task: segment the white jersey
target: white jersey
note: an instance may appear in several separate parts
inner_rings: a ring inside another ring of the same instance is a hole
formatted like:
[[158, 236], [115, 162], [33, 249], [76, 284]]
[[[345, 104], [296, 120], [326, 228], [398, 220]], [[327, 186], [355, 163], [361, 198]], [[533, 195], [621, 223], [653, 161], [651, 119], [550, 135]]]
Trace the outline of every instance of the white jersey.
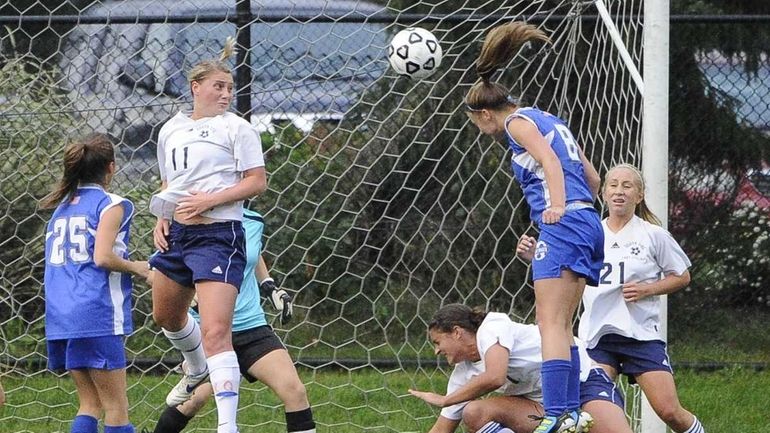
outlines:
[[[167, 188], [151, 198], [150, 211], [156, 216], [170, 219], [179, 200], [190, 195], [189, 191], [200, 191], [208, 193], [219, 192], [235, 185], [242, 179], [242, 172], [264, 165], [260, 136], [258, 132], [245, 120], [232, 113], [227, 112], [221, 115], [194, 120], [186, 113], [181, 111], [163, 125], [159, 133], [157, 155], [161, 181], [167, 181]], [[220, 220], [241, 220], [243, 203], [239, 201], [224, 204], [202, 214], [207, 217]]]
[[[541, 337], [537, 326], [513, 322], [506, 314], [489, 312], [476, 332], [476, 341], [481, 360], [474, 362], [465, 361], [455, 365], [447, 386], [447, 396], [466, 384], [474, 377], [485, 371], [485, 354], [494, 344], [499, 344], [509, 351], [507, 383], [496, 391], [506, 395], [524, 397], [542, 403], [542, 389], [540, 372], [542, 363], [541, 346]], [[464, 402], [442, 408], [441, 416], [453, 420], [461, 420], [464, 408], [469, 402]], [[581, 381], [587, 379], [591, 364], [582, 342], [578, 342], [581, 359]]]
[[647, 283], [657, 281], [668, 273], [683, 274], [691, 264], [685, 253], [667, 230], [635, 216], [618, 232], [614, 233], [608, 228], [606, 218], [602, 223], [605, 235], [604, 255], [605, 262], [602, 269], [598, 287], [587, 286], [582, 298], [585, 309], [580, 319], [578, 335], [592, 349], [603, 335], [616, 334], [641, 341], [660, 340], [660, 296], [652, 296], [636, 302], [625, 302], [622, 292], [622, 284], [629, 282]]

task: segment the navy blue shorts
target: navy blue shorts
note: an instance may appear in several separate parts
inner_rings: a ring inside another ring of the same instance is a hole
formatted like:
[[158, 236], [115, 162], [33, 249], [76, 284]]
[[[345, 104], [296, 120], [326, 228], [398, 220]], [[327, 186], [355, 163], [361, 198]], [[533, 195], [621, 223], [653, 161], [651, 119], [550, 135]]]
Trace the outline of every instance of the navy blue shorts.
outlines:
[[185, 287], [194, 288], [194, 284], [200, 281], [214, 281], [228, 283], [240, 290], [246, 263], [244, 233], [240, 220], [207, 224], [185, 225], [172, 221], [168, 238], [169, 248], [167, 252], [156, 252], [149, 260], [150, 265], [172, 280]]
[[595, 367], [590, 370], [587, 380], [580, 383], [580, 402], [582, 406], [591, 401], [600, 400], [608, 401], [617, 405], [624, 410], [624, 400], [619, 388], [616, 384], [603, 369], [599, 367]]
[[120, 335], [51, 340], [47, 340], [48, 368], [54, 371], [85, 369], [113, 370], [125, 368], [127, 364], [125, 355], [124, 336]]
[[559, 278], [563, 269], [568, 269], [585, 278], [588, 285], [598, 286], [599, 275], [604, 259], [604, 233], [597, 213], [592, 207], [566, 212], [558, 224], [539, 224], [540, 232], [532, 264], [533, 280], [552, 278]]
[[253, 364], [272, 351], [285, 348], [283, 344], [269, 325], [258, 326], [258, 327], [242, 331], [237, 331], [232, 333], [232, 339], [233, 349], [236, 354], [241, 373], [249, 382], [254, 382], [258, 380], [247, 371]]
[[601, 337], [595, 348], [588, 349], [589, 356], [597, 362], [611, 366], [621, 373], [629, 376], [629, 380], [632, 384], [636, 375], [651, 371], [666, 371], [673, 374], [666, 348], [666, 344], [662, 340], [641, 341], [615, 334], [609, 334]]

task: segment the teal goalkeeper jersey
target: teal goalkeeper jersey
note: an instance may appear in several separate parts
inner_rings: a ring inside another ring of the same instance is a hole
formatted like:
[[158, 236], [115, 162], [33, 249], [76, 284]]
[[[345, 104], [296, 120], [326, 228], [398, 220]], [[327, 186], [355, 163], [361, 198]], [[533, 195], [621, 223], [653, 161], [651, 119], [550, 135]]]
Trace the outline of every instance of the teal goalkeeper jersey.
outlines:
[[[243, 225], [246, 243], [246, 265], [244, 273], [244, 278], [237, 297], [234, 311], [232, 331], [236, 332], [255, 328], [261, 326], [267, 325], [264, 312], [260, 300], [260, 294], [255, 271], [261, 252], [263, 231], [264, 225], [262, 216], [258, 213], [244, 208], [243, 213]], [[196, 320], [200, 321], [198, 313], [191, 309], [191, 313]]]

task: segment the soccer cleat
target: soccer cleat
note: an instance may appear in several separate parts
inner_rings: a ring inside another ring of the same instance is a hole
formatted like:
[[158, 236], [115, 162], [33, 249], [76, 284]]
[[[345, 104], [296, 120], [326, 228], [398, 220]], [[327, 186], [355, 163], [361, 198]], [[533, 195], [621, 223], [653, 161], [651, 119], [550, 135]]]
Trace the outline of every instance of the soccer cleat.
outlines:
[[588, 433], [591, 429], [594, 424], [593, 417], [587, 412], [581, 409], [578, 409], [571, 412], [570, 413], [571, 418], [575, 421], [576, 433]]
[[170, 407], [175, 407], [185, 402], [191, 398], [193, 392], [197, 387], [206, 382], [209, 376], [209, 372], [207, 368], [206, 371], [198, 375], [190, 375], [184, 373], [178, 384], [170, 391], [166, 398], [166, 404]]
[[575, 420], [572, 417], [570, 412], [566, 412], [558, 417], [553, 416], [535, 417], [531, 417], [534, 419], [539, 419], [540, 423], [532, 433], [577, 433]]

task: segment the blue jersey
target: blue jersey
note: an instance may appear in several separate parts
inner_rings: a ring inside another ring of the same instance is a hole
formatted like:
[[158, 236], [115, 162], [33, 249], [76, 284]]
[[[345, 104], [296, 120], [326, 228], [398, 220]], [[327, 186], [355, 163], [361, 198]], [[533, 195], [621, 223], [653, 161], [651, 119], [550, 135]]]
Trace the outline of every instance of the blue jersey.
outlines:
[[513, 153], [512, 160], [512, 171], [522, 187], [526, 199], [531, 209], [530, 216], [533, 222], [540, 223], [543, 211], [551, 206], [550, 196], [542, 165], [533, 158], [526, 149], [514, 140], [508, 132], [508, 123], [515, 118], [522, 118], [532, 123], [545, 138], [560, 161], [564, 175], [564, 180], [566, 196], [566, 204], [577, 202], [593, 203], [594, 199], [585, 177], [585, 173], [576, 141], [564, 121], [553, 115], [535, 108], [519, 108], [505, 120], [505, 127], [509, 146]]
[[[260, 301], [260, 294], [255, 271], [261, 252], [264, 223], [261, 215], [256, 212], [243, 208], [243, 225], [246, 241], [246, 264], [243, 281], [236, 299], [232, 328], [233, 332], [251, 329], [261, 326], [268, 325]], [[190, 312], [196, 320], [200, 321], [198, 313], [191, 308]]]
[[66, 198], [55, 210], [46, 230], [44, 279], [46, 314], [45, 318], [46, 338], [50, 340], [130, 334], [132, 330], [131, 305], [132, 280], [130, 274], [112, 271], [96, 266], [93, 256], [97, 227], [104, 212], [115, 206], [122, 205], [125, 212], [112, 250], [119, 256], [128, 259], [129, 229], [134, 210], [133, 204], [124, 198], [107, 192], [98, 184], [81, 185], [72, 199]]

